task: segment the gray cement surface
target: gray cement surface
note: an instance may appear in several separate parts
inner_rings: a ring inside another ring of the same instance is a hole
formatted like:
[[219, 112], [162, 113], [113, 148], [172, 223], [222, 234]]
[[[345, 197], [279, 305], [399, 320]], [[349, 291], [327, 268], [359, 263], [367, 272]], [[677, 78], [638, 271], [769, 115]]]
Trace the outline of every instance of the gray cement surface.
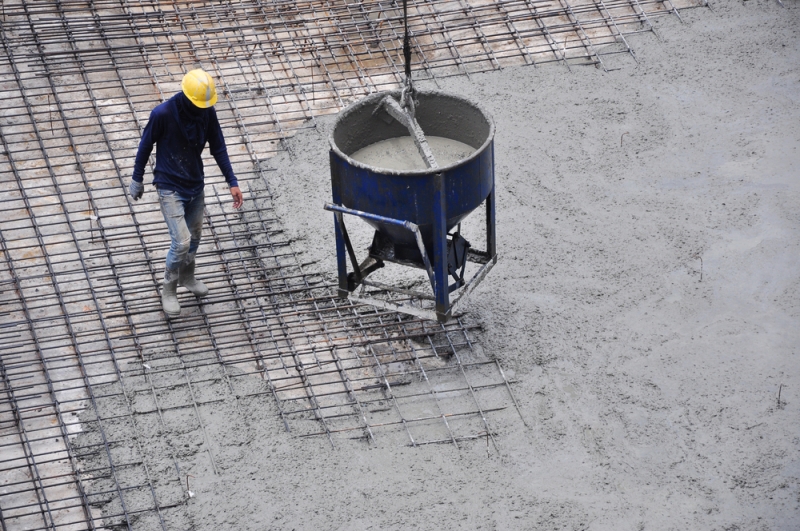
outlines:
[[[657, 22], [658, 35], [642, 34], [633, 42], [639, 63], [608, 73], [592, 68], [520, 68], [440, 82], [441, 88], [481, 103], [496, 119], [498, 239], [502, 260], [464, 307], [484, 328], [483, 347], [516, 372], [515, 389], [530, 425], [497, 426], [502, 455], [487, 455], [480, 442], [458, 453], [449, 447], [417, 449], [353, 447], [332, 451], [316, 442], [270, 436], [251, 447], [246, 495], [235, 477], [208, 482], [194, 505], [212, 529], [235, 521], [240, 528], [412, 529], [715, 529], [800, 530], [800, 331], [800, 152], [800, 46], [797, 2], [720, 2]], [[297, 137], [291, 145], [296, 156], [277, 159], [274, 186], [287, 228], [323, 271], [334, 271], [331, 218], [321, 207], [329, 198], [326, 135], [333, 122], [321, 120], [320, 130]], [[208, 497], [234, 500], [232, 510], [221, 513]], [[238, 508], [252, 513], [251, 524], [234, 517]]]
[[[352, 154], [353, 159], [378, 168], [386, 168], [392, 170], [408, 171], [423, 170], [427, 167], [413, 140], [410, 136], [389, 139], [380, 141], [363, 148]], [[475, 151], [472, 147], [456, 140], [435, 136], [428, 136], [426, 139], [437, 162], [441, 167], [453, 164], [467, 157]]]
[[[480, 102], [496, 119], [498, 241], [502, 260], [462, 308], [483, 327], [482, 348], [513, 372], [515, 390], [528, 426], [511, 417], [494, 425], [499, 452], [479, 442], [461, 446], [370, 446], [359, 440], [332, 450], [323, 439], [298, 439], [284, 432], [277, 415], [261, 401], [224, 403], [202, 412], [206, 428], [221, 447], [215, 448], [217, 475], [201, 455], [184, 472], [192, 476], [187, 524], [198, 530], [363, 529], [790, 530], [800, 529], [800, 289], [800, 152], [800, 44], [796, 1], [720, 2], [656, 22], [658, 34], [644, 33], [633, 42], [640, 63], [607, 73], [598, 69], [557, 66], [519, 68], [440, 81], [440, 88]], [[276, 206], [298, 249], [332, 277], [335, 270], [332, 219], [321, 207], [330, 198], [327, 137], [333, 118], [291, 140], [292, 153], [271, 160]], [[186, 421], [186, 443], [162, 450], [189, 462], [201, 435]], [[166, 404], [186, 400], [166, 390], [160, 398]], [[480, 227], [479, 215], [463, 227], [466, 236]], [[393, 280], [414, 284], [413, 274], [403, 271]], [[362, 248], [370, 237], [366, 228], [355, 236]]]

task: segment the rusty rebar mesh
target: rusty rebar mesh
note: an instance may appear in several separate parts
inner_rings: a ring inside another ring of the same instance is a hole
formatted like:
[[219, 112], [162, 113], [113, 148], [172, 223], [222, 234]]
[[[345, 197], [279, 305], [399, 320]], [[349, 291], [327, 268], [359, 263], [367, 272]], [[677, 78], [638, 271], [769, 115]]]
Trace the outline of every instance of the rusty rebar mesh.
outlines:
[[[269, 171], [263, 162], [279, 150], [284, 139], [365, 94], [397, 86], [402, 77], [402, 4], [397, 2], [262, 1], [4, 0], [0, 6], [0, 151], [0, 464], [0, 526], [4, 529], [186, 529], [183, 457], [176, 449], [184, 436], [206, 453], [212, 469], [225, 427], [204, 423], [209, 408], [232, 404], [233, 415], [246, 415], [253, 403], [275, 408], [285, 428], [300, 436], [322, 436], [335, 445], [356, 438], [374, 444], [459, 444], [476, 437], [494, 441], [492, 418], [517, 406], [500, 365], [473, 345], [470, 325], [460, 318], [444, 326], [335, 300], [331, 287], [297, 258], [269, 204]], [[679, 12], [671, 1], [412, 0], [408, 3], [414, 77], [425, 79], [554, 62], [610, 68], [636, 58], [625, 37], [652, 29], [651, 18]], [[197, 273], [212, 289], [202, 304], [183, 297], [184, 315], [170, 322], [161, 314], [158, 285], [168, 238], [154, 194], [134, 204], [126, 193], [136, 147], [150, 109], [177, 91], [182, 74], [199, 65], [215, 75], [221, 95], [217, 105], [234, 167], [248, 198], [241, 213], [223, 205], [223, 181], [214, 164], [208, 164], [206, 217]], [[172, 464], [154, 474], [154, 455]], [[174, 440], [165, 440], [163, 432], [182, 425]]]

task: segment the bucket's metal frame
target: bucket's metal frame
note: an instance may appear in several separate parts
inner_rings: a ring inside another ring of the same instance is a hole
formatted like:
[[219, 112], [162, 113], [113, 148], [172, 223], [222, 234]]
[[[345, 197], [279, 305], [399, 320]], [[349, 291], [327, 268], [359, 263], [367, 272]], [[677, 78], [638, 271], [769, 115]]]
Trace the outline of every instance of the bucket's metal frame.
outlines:
[[[413, 222], [395, 219], [344, 207], [341, 203], [341, 195], [336, 178], [332, 183], [334, 203], [327, 203], [323, 208], [334, 213], [334, 222], [337, 258], [338, 280], [338, 293], [339, 297], [445, 323], [452, 315], [458, 303], [478, 285], [497, 262], [495, 220], [495, 197], [494, 176], [492, 171], [492, 188], [485, 201], [487, 251], [468, 250], [467, 261], [482, 264], [480, 268], [470, 280], [462, 286], [454, 300], [450, 302], [450, 286], [448, 281], [446, 209], [444, 186], [444, 176], [441, 172], [434, 175], [434, 223], [433, 260], [429, 257], [418, 226]], [[401, 227], [413, 233], [434, 293], [435, 311], [415, 306], [410, 303], [398, 303], [369, 296], [364, 293], [364, 287], [369, 286], [422, 299], [431, 299], [430, 295], [398, 288], [365, 280], [370, 273], [383, 266], [382, 261], [373, 259], [359, 263], [347, 232], [344, 218], [345, 214], [380, 223]], [[347, 264], [348, 258], [352, 265], [354, 278], [350, 277]], [[355, 290], [360, 284], [362, 292], [357, 294]]]

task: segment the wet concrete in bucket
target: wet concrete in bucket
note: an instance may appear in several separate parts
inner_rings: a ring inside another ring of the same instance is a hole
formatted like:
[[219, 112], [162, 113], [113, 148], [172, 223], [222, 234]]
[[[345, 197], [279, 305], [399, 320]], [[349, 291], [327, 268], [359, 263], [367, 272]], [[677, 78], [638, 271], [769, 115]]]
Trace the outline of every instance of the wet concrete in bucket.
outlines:
[[[370, 145], [355, 152], [350, 157], [355, 160], [376, 168], [398, 171], [408, 171], [425, 170], [427, 167], [411, 137], [407, 136], [383, 140]], [[453, 139], [436, 136], [425, 136], [436, 160], [440, 167], [448, 166], [468, 157], [475, 151], [471, 146]]]

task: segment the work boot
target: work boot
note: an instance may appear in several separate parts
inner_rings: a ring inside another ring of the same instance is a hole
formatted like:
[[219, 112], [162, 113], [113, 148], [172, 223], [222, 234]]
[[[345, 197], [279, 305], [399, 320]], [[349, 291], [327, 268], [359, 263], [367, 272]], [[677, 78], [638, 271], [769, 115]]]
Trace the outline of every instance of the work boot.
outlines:
[[164, 284], [162, 290], [162, 308], [168, 318], [178, 317], [180, 314], [180, 305], [178, 301], [176, 292], [178, 283], [178, 279], [173, 276], [170, 280], [170, 275], [166, 274]]
[[187, 289], [197, 297], [204, 297], [208, 294], [208, 290], [202, 281], [195, 278], [195, 261], [193, 257], [191, 259], [186, 261], [179, 269], [179, 285], [184, 287]]

